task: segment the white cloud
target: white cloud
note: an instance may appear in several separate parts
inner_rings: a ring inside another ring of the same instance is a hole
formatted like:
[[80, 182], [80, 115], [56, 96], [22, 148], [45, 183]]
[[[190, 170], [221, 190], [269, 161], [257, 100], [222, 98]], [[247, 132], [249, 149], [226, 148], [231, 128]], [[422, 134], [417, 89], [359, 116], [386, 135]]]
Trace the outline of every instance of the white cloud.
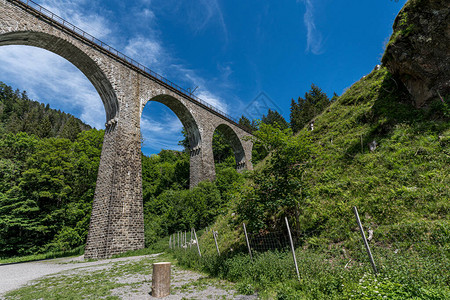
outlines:
[[147, 115], [143, 115], [141, 119], [141, 131], [147, 133], [152, 133], [165, 135], [168, 134], [175, 134], [173, 133], [179, 134], [182, 129], [182, 124], [178, 118], [174, 115], [172, 116], [166, 114], [160, 122], [151, 118], [151, 117]]
[[316, 55], [322, 54], [324, 52], [323, 47], [323, 40], [321, 32], [316, 28], [314, 12], [313, 0], [303, 0], [305, 5], [306, 9], [304, 16], [304, 23], [306, 27], [307, 31], [307, 42], [306, 51], [312, 53]]
[[216, 108], [225, 113], [227, 113], [227, 106], [222, 99], [219, 98], [211, 93], [207, 90], [199, 89], [197, 96], [202, 100], [206, 102]]
[[160, 42], [155, 39], [151, 39], [142, 37], [137, 37], [129, 40], [128, 45], [125, 47], [124, 52], [127, 55], [143, 64], [149, 66], [156, 65], [160, 66], [160, 62], [162, 57], [164, 57], [164, 50], [163, 50]]
[[154, 12], [149, 9], [146, 8], [142, 10], [141, 15], [142, 17], [153, 20], [155, 17], [155, 16]]
[[[108, 37], [112, 32], [112, 24], [104, 16], [91, 12], [96, 9], [92, 6], [93, 1], [83, 0], [62, 1], [60, 0], [43, 0], [40, 4], [47, 9], [69, 22], [99, 39]], [[87, 10], [82, 7], [85, 5], [89, 5]]]
[[59, 109], [69, 113], [73, 114], [92, 126], [103, 129], [105, 121], [105, 112], [100, 98], [94, 87], [89, 81], [77, 68], [61, 57], [48, 51], [34, 47], [24, 46], [2, 46], [0, 49], [0, 74], [2, 74], [1, 80], [8, 84], [27, 91], [31, 98], [45, 103], [49, 103], [52, 108]]
[[[204, 29], [206, 26], [212, 22], [218, 23], [224, 34], [226, 38], [228, 34], [227, 29], [220, 6], [217, 0], [201, 0], [200, 2], [203, 7], [203, 9], [196, 10], [196, 14], [195, 19], [192, 19], [193, 25], [195, 25], [197, 31]], [[203, 13], [203, 18], [198, 18], [200, 13], [204, 12]]]
[[[164, 109], [161, 111], [150, 114], [144, 114], [141, 119], [141, 131], [144, 141], [143, 148], [160, 149], [171, 149], [182, 150], [182, 147], [178, 146], [178, 142], [182, 139], [181, 135], [182, 125], [179, 119], [172, 113], [165, 113], [168, 112]], [[162, 104], [154, 106], [162, 106]]]

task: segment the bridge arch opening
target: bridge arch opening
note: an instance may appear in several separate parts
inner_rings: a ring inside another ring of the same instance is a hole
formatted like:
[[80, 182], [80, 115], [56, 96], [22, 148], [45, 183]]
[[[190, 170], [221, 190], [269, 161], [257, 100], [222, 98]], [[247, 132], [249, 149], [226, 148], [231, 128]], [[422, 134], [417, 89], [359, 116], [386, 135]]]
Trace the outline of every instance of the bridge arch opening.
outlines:
[[152, 97], [148, 102], [158, 102], [164, 105], [170, 109], [177, 117], [180, 121], [186, 131], [189, 142], [191, 152], [197, 150], [201, 143], [201, 136], [199, 128], [195, 119], [192, 114], [184, 104], [179, 100], [169, 95], [162, 94]]
[[79, 48], [65, 40], [57, 36], [41, 32], [29, 31], [17, 31], [8, 33], [0, 34], [0, 46], [18, 45], [23, 46], [30, 46], [40, 48], [51, 52], [65, 59], [75, 66], [80, 71], [81, 71], [92, 84], [102, 100], [106, 115], [106, 121], [111, 120], [118, 117], [119, 107], [118, 100], [110, 81], [97, 63]]
[[[153, 152], [159, 152], [162, 159], [163, 157], [170, 159], [171, 156], [178, 156], [178, 161], [173, 172], [178, 173], [177, 184], [181, 184], [182, 189], [196, 186], [201, 180], [203, 174], [201, 158], [201, 135], [199, 127], [194, 117], [187, 107], [178, 99], [172, 96], [164, 94], [160, 94], [152, 97], [146, 102], [141, 114], [141, 118], [140, 129], [144, 139], [143, 144], [144, 149], [149, 148]], [[187, 137], [186, 146], [178, 143]], [[146, 192], [144, 186], [144, 202], [146, 197]], [[165, 141], [161, 142], [154, 139], [160, 139]], [[157, 128], [146, 128], [146, 126], [151, 127]], [[179, 151], [173, 151], [174, 148]], [[184, 136], [182, 131], [184, 128]], [[186, 181], [184, 177], [188, 177]]]
[[[226, 166], [231, 166], [232, 163], [238, 172], [242, 172], [245, 168], [245, 152], [241, 141], [236, 133], [229, 125], [222, 123], [216, 127], [215, 131], [214, 131], [212, 144], [213, 146], [214, 157], [216, 165], [224, 164]], [[230, 159], [230, 154], [233, 154], [231, 158]]]
[[[99, 67], [92, 59], [88, 60], [86, 54], [69, 43], [51, 35], [33, 32], [14, 32], [16, 33], [0, 34], [0, 53], [3, 62], [9, 59], [3, 54], [16, 52], [16, 57], [8, 66], [13, 68], [18, 63], [16, 72], [20, 75], [14, 81], [23, 83], [19, 86], [13, 82], [9, 82], [9, 76], [15, 71], [0, 73], [9, 75], [3, 78], [6, 85], [26, 91], [32, 91], [32, 85], [29, 81], [32, 77], [33, 71], [39, 71], [34, 76], [52, 72], [52, 67], [64, 67], [64, 71], [54, 73], [59, 76], [49, 76], [53, 81], [47, 85], [39, 87], [41, 91], [30, 93], [41, 95], [30, 99], [50, 103], [44, 110], [34, 110], [37, 106], [30, 105], [30, 114], [35, 116], [29, 119], [33, 121], [41, 114], [45, 117], [34, 123], [30, 123], [35, 127], [43, 127], [42, 120], [47, 121], [49, 133], [42, 135], [30, 132], [42, 138], [56, 136], [70, 139], [74, 144], [82, 140], [87, 142], [76, 149], [66, 147], [71, 143], [58, 139], [43, 139], [39, 143], [43, 150], [37, 159], [52, 158], [45, 170], [45, 164], [37, 164], [38, 174], [42, 174], [43, 178], [52, 178], [52, 180], [41, 181], [39, 185], [33, 185], [33, 197], [25, 198], [34, 200], [42, 216], [26, 215], [31, 220], [39, 220], [43, 226], [52, 227], [46, 232], [30, 233], [21, 235], [27, 245], [22, 249], [26, 254], [57, 239], [63, 242], [52, 247], [59, 250], [81, 245], [86, 241], [86, 225], [89, 221], [92, 199], [94, 197], [95, 183], [97, 177], [98, 157], [100, 153], [103, 136], [100, 131], [85, 131], [77, 136], [71, 129], [78, 127], [81, 131], [89, 128], [80, 124], [70, 116], [66, 122], [64, 117], [55, 119], [51, 117], [61, 115], [56, 112], [49, 113], [49, 108], [69, 113], [100, 129], [104, 128], [105, 114], [107, 120], [118, 114], [118, 103], [110, 83]], [[84, 215], [83, 224], [77, 225], [71, 217], [62, 216], [55, 222], [49, 221], [42, 217], [46, 214], [51, 215], [54, 211], [63, 210], [70, 205], [81, 207], [78, 213]], [[99, 121], [96, 125], [83, 118], [83, 112], [73, 112], [88, 104], [87, 110], [95, 109]], [[52, 168], [60, 168], [62, 175], [58, 179], [58, 184], [53, 185]], [[30, 75], [21, 77], [19, 71], [31, 63], [35, 66], [27, 69]], [[63, 158], [52, 159], [55, 153], [71, 153]], [[54, 100], [73, 99], [76, 103], [48, 101], [50, 97]], [[88, 96], [93, 103], [77, 101], [84, 96]], [[82, 165], [73, 164], [80, 156], [84, 160]], [[65, 240], [63, 232], [69, 232], [72, 236]], [[30, 133], [28, 129], [23, 128], [18, 130]], [[63, 163], [71, 160], [72, 166]], [[53, 60], [55, 64], [44, 65]], [[54, 131], [59, 125], [62, 130]], [[67, 134], [60, 134], [67, 128]], [[43, 83], [43, 78], [35, 80]], [[63, 195], [59, 200], [55, 195]], [[59, 86], [70, 87], [65, 90]], [[81, 91], [77, 87], [87, 88]], [[48, 91], [47, 97], [41, 97]], [[39, 104], [44, 109], [45, 104]], [[83, 95], [75, 96], [79, 92]], [[67, 46], [70, 50], [64, 51]], [[26, 195], [25, 190], [20, 192]], [[91, 66], [93, 70], [87, 71]], [[93, 147], [88, 149], [88, 145]]]

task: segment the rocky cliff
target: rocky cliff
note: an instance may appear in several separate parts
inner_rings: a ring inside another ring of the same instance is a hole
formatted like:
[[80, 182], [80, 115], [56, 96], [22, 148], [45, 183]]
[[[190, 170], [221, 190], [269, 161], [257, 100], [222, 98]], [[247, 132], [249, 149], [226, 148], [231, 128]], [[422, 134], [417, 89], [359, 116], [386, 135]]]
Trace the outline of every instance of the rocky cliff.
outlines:
[[418, 107], [426, 106], [430, 100], [438, 98], [442, 99], [450, 95], [450, 0], [409, 0], [396, 17], [393, 26], [393, 33], [387, 45], [382, 62], [394, 76], [401, 80], [411, 94], [417, 108]]

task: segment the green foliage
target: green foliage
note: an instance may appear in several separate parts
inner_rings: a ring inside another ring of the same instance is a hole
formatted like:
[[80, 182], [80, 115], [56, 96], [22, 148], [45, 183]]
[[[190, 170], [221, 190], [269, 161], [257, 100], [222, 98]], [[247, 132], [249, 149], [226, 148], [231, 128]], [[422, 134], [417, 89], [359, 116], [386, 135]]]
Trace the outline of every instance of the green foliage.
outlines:
[[[218, 130], [214, 131], [212, 144], [214, 160], [216, 167], [220, 168], [227, 167], [235, 167], [236, 165], [234, 155], [234, 151], [228, 139], [222, 131]], [[189, 153], [191, 148], [186, 130], [183, 127], [182, 132], [184, 138], [178, 144], [184, 147], [184, 152]]]
[[91, 127], [70, 115], [53, 110], [48, 106], [28, 99], [26, 92], [13, 91], [11, 87], [0, 82], [0, 123], [1, 127], [0, 138], [0, 257], [5, 257], [40, 253], [45, 251], [56, 252], [66, 252], [84, 244], [87, 232], [99, 161], [103, 139], [103, 131], [92, 130], [82, 131]]
[[[377, 278], [371, 273], [364, 251], [360, 251], [361, 259], [355, 254], [351, 257], [357, 262], [350, 264], [353, 260], [314, 249], [296, 249], [296, 255], [299, 265], [300, 281], [298, 280], [290, 252], [269, 251], [264, 253], [256, 253], [252, 260], [246, 252], [227, 252], [219, 256], [213, 253], [204, 253], [199, 257], [196, 249], [190, 250], [177, 249], [172, 251], [180, 265], [205, 272], [210, 275], [237, 282], [236, 287], [240, 293], [249, 294], [257, 293], [261, 298], [278, 299], [405, 299], [447, 299], [450, 294], [450, 290], [448, 286], [450, 275], [446, 268], [450, 258], [446, 258], [441, 255], [421, 255], [415, 251], [397, 252], [383, 252], [383, 248], [374, 246], [372, 250], [378, 258], [384, 258], [377, 263], [381, 266]], [[201, 249], [205, 249], [205, 244], [201, 243]]]
[[276, 111], [269, 109], [267, 113], [267, 115], [263, 115], [261, 119], [261, 122], [268, 125], [277, 126], [283, 130], [288, 128], [290, 126], [289, 125], [282, 115], [277, 111]]
[[[81, 132], [81, 128], [79, 122], [78, 124], [77, 119], [72, 116], [69, 119], [64, 125], [64, 126], [61, 131], [60, 137], [63, 138], [70, 139], [68, 140], [74, 141], [77, 137], [77, 135]], [[45, 131], [45, 127], [43, 127], [44, 129]], [[45, 123], [43, 125], [45, 126]]]
[[39, 139], [26, 133], [8, 134], [0, 141], [1, 146], [0, 157], [0, 165], [6, 172], [2, 173], [2, 180], [0, 196], [0, 256], [10, 256], [23, 255], [48, 251], [67, 251], [83, 244], [87, 234], [89, 220], [103, 137], [103, 131], [91, 130], [80, 133], [74, 143], [67, 139], [55, 138]]
[[[21, 93], [19, 90], [13, 91], [13, 89], [0, 81], [0, 122], [5, 129], [4, 133], [14, 133], [25, 132], [31, 135], [35, 135], [41, 138], [52, 137], [59, 137], [68, 138], [73, 141], [76, 139], [78, 133], [84, 130], [92, 129], [91, 127], [70, 115], [63, 112], [50, 109], [49, 104], [45, 105], [29, 99], [25, 91]], [[2, 130], [0, 130], [0, 137], [3, 135]]]
[[[216, 216], [223, 212], [226, 203], [222, 199], [220, 192], [214, 183], [208, 182], [201, 182], [199, 185], [191, 190], [167, 190], [156, 197], [150, 199], [144, 204], [145, 216], [145, 220], [146, 243], [149, 245], [155, 242], [161, 237], [177, 231], [190, 231], [191, 228], [203, 228], [214, 222]], [[222, 180], [225, 186], [227, 180]]]
[[[298, 97], [297, 103], [293, 98], [291, 102], [290, 115], [290, 126], [293, 132], [295, 133], [299, 131], [315, 117], [321, 113], [325, 108], [329, 106], [331, 102], [327, 95], [316, 85], [312, 84], [309, 92], [305, 93], [304, 98]], [[331, 98], [334, 102], [335, 97]]]
[[252, 130], [257, 130], [259, 125], [256, 120], [254, 120], [250, 121], [247, 117], [243, 116], [242, 115], [238, 122], [240, 126], [241, 125], [244, 126]]
[[189, 153], [169, 150], [163, 150], [157, 155], [153, 155], [149, 157], [146, 156], [142, 156], [142, 169], [143, 193], [144, 203], [161, 194], [164, 190], [171, 189], [176, 190], [189, 188]]
[[33, 261], [49, 259], [64, 257], [75, 256], [79, 256], [83, 254], [84, 252], [84, 245], [82, 245], [67, 251], [52, 251], [39, 254], [35, 254], [23, 256], [4, 258], [0, 258], [0, 265], [2, 264], [6, 264], [26, 262]]
[[434, 287], [422, 287], [418, 288], [418, 286], [399, 283], [396, 279], [388, 275], [375, 277], [373, 274], [365, 273], [359, 280], [358, 284], [355, 288], [345, 291], [344, 295], [350, 299], [362, 299], [366, 300], [375, 299], [394, 299], [398, 300], [405, 299], [447, 299], [450, 294], [448, 291], [442, 290]]
[[[448, 270], [450, 242], [449, 214], [450, 210], [450, 179], [449, 158], [450, 124], [445, 112], [446, 95], [435, 103], [436, 107], [422, 110], [413, 107], [408, 92], [382, 67], [366, 76], [350, 88], [315, 119], [314, 130], [307, 133], [303, 129], [294, 137], [278, 128], [262, 126], [255, 134], [267, 142], [261, 143], [270, 154], [266, 160], [256, 168], [256, 172], [247, 177], [244, 185], [235, 186], [231, 194], [230, 211], [211, 227], [219, 232], [220, 258], [212, 258], [215, 247], [211, 234], [201, 236], [200, 242], [205, 258], [195, 258], [191, 266], [220, 277], [239, 282], [238, 287], [244, 291], [254, 289], [262, 298], [277, 299], [397, 299], [450, 299], [450, 274]], [[298, 236], [296, 253], [302, 280], [297, 281], [291, 257], [265, 253], [269, 261], [257, 256], [253, 263], [245, 253], [246, 247], [242, 231], [243, 219], [253, 226], [248, 230], [264, 228], [261, 232], [268, 232], [281, 227], [279, 220], [286, 212], [299, 223], [292, 223], [295, 231], [300, 229], [302, 234]], [[351, 209], [356, 205], [365, 228], [374, 230], [371, 246], [380, 274], [376, 279], [369, 274], [370, 270]], [[277, 280], [271, 269], [277, 270], [287, 260], [283, 270], [291, 275]], [[305, 162], [298, 171], [288, 168], [295, 161]], [[298, 188], [287, 189], [287, 194], [281, 187], [297, 182]], [[368, 144], [374, 141], [378, 144], [375, 150], [370, 150]], [[284, 202], [290, 196], [297, 200], [295, 204]], [[304, 140], [298, 145], [293, 142], [297, 137]], [[261, 270], [253, 269], [253, 265], [259, 265]]]
[[143, 191], [145, 223], [145, 235], [146, 245], [149, 246], [156, 242], [162, 237], [177, 231], [188, 231], [193, 227], [197, 229], [205, 227], [212, 223], [218, 215], [224, 213], [227, 203], [231, 196], [230, 192], [236, 183], [242, 183], [243, 178], [235, 169], [235, 163], [232, 163], [233, 167], [228, 167], [226, 162], [218, 165], [215, 183], [203, 182], [189, 191], [189, 155], [183, 152], [164, 150], [157, 155], [153, 155], [149, 157], [143, 156], [142, 161]]
[[251, 177], [254, 183], [253, 188], [248, 194], [243, 195], [238, 211], [243, 220], [247, 220], [250, 229], [260, 229], [270, 227], [272, 228], [282, 226], [284, 217], [287, 216], [293, 218], [297, 224], [302, 204], [307, 192], [307, 188], [302, 179], [306, 166], [309, 162], [314, 150], [307, 133], [293, 137], [290, 128], [282, 129], [277, 126], [273, 126], [262, 123], [258, 131], [254, 132], [255, 137], [271, 155], [265, 167], [260, 171], [256, 171]]

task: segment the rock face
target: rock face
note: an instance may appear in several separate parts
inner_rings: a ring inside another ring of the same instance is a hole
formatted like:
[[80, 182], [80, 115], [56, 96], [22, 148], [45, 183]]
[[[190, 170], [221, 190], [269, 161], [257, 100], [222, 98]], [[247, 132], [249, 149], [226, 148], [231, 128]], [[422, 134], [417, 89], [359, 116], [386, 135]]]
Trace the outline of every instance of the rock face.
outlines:
[[414, 99], [416, 107], [425, 106], [430, 100], [440, 97], [448, 97], [450, 93], [450, 0], [409, 0], [398, 14], [393, 25], [393, 33], [386, 48], [382, 61], [389, 71], [402, 81]]

